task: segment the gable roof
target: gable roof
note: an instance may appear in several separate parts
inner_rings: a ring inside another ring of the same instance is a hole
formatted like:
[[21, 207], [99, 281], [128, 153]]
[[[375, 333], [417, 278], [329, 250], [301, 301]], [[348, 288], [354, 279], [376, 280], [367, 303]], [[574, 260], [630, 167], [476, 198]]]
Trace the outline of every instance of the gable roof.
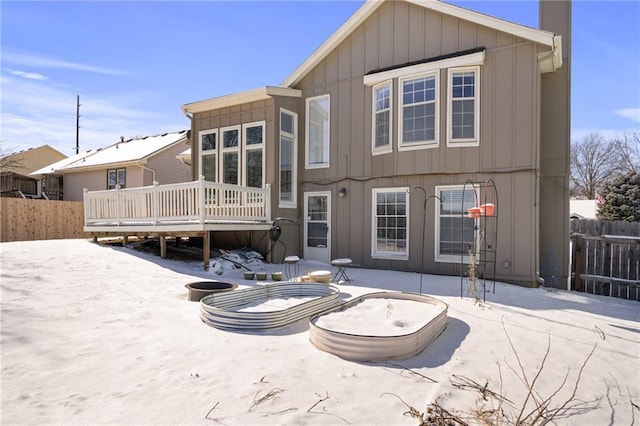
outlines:
[[190, 133], [186, 130], [182, 131], [121, 141], [107, 147], [88, 151], [69, 158], [45, 167], [32, 173], [32, 175], [37, 174], [46, 174], [81, 171], [86, 169], [99, 168], [109, 166], [122, 166], [134, 163], [139, 163], [143, 162], [150, 157], [154, 156], [176, 144], [187, 142]]
[[[404, 0], [409, 3], [444, 14], [468, 21], [522, 38], [549, 47], [553, 54], [546, 58], [539, 58], [545, 62], [540, 66], [543, 71], [554, 71], [562, 66], [561, 37], [550, 32], [529, 27], [497, 18], [437, 0]], [[297, 84], [318, 64], [356, 29], [387, 0], [367, 0], [356, 12], [294, 71], [283, 81], [282, 86], [291, 87]]]

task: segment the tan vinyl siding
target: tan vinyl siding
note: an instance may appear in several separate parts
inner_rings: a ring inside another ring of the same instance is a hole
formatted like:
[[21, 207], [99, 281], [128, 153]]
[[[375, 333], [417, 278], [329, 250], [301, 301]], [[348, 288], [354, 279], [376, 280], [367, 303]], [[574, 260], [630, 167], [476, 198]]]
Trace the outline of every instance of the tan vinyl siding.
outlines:
[[[71, 173], [64, 173], [63, 182], [64, 201], [83, 201], [83, 191], [86, 187], [89, 191], [107, 190], [107, 170], [114, 168], [123, 168], [116, 166], [103, 169]], [[137, 166], [132, 167], [125, 167], [126, 171], [126, 187], [138, 187], [143, 186], [141, 169]]]
[[[169, 184], [190, 181], [190, 166], [186, 165], [175, 157], [189, 147], [184, 143], [179, 143], [148, 159], [146, 166], [147, 168], [155, 171], [155, 180], [161, 184]], [[143, 173], [144, 177], [142, 186], [148, 186], [153, 184], [153, 174], [146, 169]]]

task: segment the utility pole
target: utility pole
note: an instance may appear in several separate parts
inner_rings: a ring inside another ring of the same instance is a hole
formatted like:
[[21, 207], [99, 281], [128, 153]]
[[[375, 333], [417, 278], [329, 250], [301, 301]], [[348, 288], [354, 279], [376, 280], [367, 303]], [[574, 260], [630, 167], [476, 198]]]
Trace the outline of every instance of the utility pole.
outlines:
[[80, 112], [79, 114], [80, 108], [80, 104], [79, 95], [77, 95], [77, 102], [76, 123], [76, 154], [79, 154], [79, 130], [80, 126], [79, 124]]

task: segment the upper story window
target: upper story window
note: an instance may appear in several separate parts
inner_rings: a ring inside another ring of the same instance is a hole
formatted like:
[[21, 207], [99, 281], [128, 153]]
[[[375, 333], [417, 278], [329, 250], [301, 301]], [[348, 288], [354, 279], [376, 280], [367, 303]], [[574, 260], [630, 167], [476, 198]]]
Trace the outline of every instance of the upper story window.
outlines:
[[372, 224], [372, 257], [389, 259], [402, 260], [408, 259], [409, 235], [408, 221], [409, 213], [409, 193], [408, 188], [376, 188], [372, 190], [372, 204], [373, 211]]
[[388, 81], [373, 87], [372, 96], [373, 94], [372, 109], [372, 149], [373, 155], [391, 152], [392, 112], [392, 102], [393, 98], [391, 81]]
[[318, 168], [329, 167], [330, 139], [330, 95], [325, 95], [306, 99], [306, 168]]
[[265, 160], [264, 156], [265, 122], [251, 123], [243, 124], [243, 166], [244, 171], [243, 176], [243, 185], [249, 187], [262, 188], [265, 180]]
[[218, 179], [217, 173], [218, 169], [217, 165], [218, 159], [218, 143], [217, 139], [218, 135], [218, 130], [208, 130], [199, 132], [200, 140], [200, 159], [198, 176], [203, 176], [206, 181], [216, 182]]
[[405, 150], [429, 147], [434, 147], [438, 145], [438, 89], [439, 71], [419, 77], [399, 78], [400, 107], [399, 120], [399, 150]]
[[294, 113], [281, 108], [280, 112], [279, 167], [279, 207], [292, 208], [296, 208], [297, 181], [297, 124], [298, 116]]
[[449, 69], [448, 74], [448, 98], [447, 131], [447, 146], [479, 146], [479, 75], [480, 71], [479, 67], [470, 67], [468, 68]]
[[126, 188], [126, 168], [119, 168], [117, 169], [109, 169], [107, 172], [107, 189], [115, 189], [117, 185], [120, 188]]

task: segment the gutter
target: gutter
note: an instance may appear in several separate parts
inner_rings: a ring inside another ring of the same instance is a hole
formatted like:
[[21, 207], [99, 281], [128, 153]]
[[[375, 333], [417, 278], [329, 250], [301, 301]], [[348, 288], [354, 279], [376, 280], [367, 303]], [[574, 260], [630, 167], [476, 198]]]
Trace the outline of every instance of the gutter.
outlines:
[[145, 162], [141, 162], [137, 164], [144, 170], [148, 171], [152, 173], [152, 182], [156, 182], [156, 174], [155, 170], [149, 168], [144, 165], [145, 163], [146, 165], [146, 160], [143, 161]]

